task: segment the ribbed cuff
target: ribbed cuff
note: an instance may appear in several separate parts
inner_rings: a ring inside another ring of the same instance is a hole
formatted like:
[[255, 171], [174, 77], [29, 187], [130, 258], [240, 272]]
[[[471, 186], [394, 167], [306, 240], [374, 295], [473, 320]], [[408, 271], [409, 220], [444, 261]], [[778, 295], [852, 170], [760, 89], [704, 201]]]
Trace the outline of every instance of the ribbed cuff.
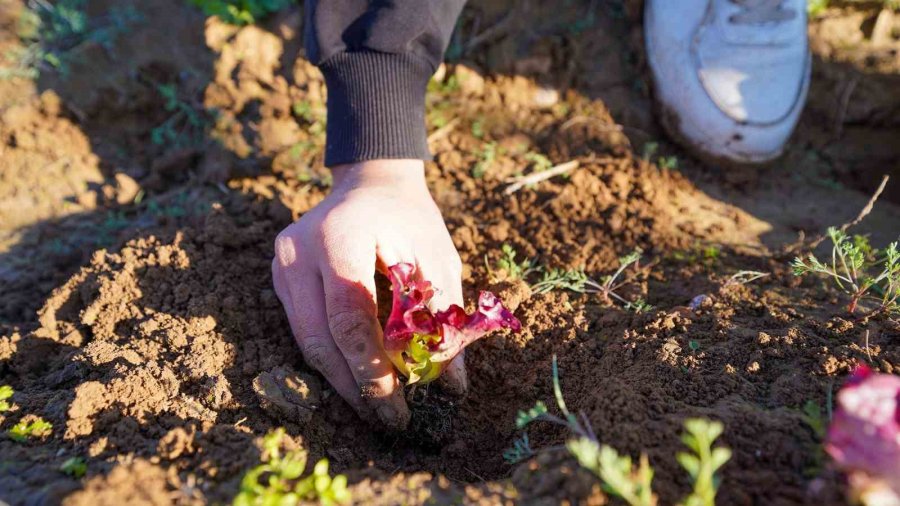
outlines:
[[427, 84], [434, 70], [426, 60], [410, 54], [393, 54], [373, 52], [339, 53], [320, 65], [327, 87], [328, 104], [325, 164], [329, 167], [346, 163], [377, 159], [432, 159], [427, 144], [424, 110]]

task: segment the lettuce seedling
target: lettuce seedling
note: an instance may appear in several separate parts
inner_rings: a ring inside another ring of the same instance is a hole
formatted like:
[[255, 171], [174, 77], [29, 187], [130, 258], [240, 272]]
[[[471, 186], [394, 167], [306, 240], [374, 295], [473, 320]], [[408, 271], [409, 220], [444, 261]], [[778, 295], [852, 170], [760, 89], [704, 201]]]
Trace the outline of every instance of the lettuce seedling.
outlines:
[[8, 430], [8, 436], [13, 440], [17, 442], [24, 442], [32, 438], [39, 438], [50, 434], [52, 430], [52, 424], [39, 417], [29, 422], [21, 421]]
[[232, 506], [295, 506], [301, 503], [316, 503], [326, 506], [349, 503], [352, 498], [347, 488], [347, 479], [345, 475], [330, 476], [328, 459], [321, 459], [315, 464], [312, 474], [301, 478], [307, 463], [307, 453], [301, 450], [288, 451], [282, 454], [281, 443], [285, 433], [283, 427], [269, 433], [263, 438], [264, 462], [247, 472], [242, 479], [239, 493], [233, 500]]
[[0, 412], [4, 412], [11, 409], [11, 405], [8, 400], [12, 397], [14, 391], [12, 387], [8, 385], [3, 385], [5, 386], [0, 386]]
[[389, 268], [393, 286], [393, 306], [384, 330], [384, 347], [390, 359], [401, 373], [408, 378], [407, 384], [427, 383], [437, 379], [452, 359], [458, 355], [465, 347], [490, 332], [502, 328], [509, 328], [515, 331], [520, 330], [521, 324], [493, 293], [484, 291], [480, 294], [476, 311], [470, 314], [457, 305], [452, 305], [446, 310], [434, 312], [427, 306], [434, 294], [432, 284], [418, 276], [414, 264], [400, 263]]
[[852, 374], [847, 383], [837, 395], [837, 407], [827, 433], [826, 450], [838, 466], [847, 473], [853, 499], [866, 505], [887, 504], [900, 504], [900, 376], [873, 373], [868, 367], [860, 365]]

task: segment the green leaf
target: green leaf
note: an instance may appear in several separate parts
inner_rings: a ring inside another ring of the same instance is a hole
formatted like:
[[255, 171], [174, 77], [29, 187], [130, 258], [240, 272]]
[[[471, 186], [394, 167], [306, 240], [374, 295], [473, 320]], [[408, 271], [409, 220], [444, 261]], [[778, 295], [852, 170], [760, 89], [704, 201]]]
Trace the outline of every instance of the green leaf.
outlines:
[[521, 410], [518, 413], [516, 419], [516, 425], [518, 429], [522, 429], [529, 424], [547, 413], [548, 411], [547, 407], [543, 401], [537, 401], [533, 407], [527, 411]]
[[717, 448], [713, 449], [711, 457], [712, 465], [714, 471], [720, 468], [730, 459], [732, 455], [732, 451], [728, 448], [722, 447]]
[[692, 478], [696, 478], [700, 470], [700, 459], [694, 455], [684, 452], [680, 452], [676, 454], [676, 459], [679, 463], [688, 473]]

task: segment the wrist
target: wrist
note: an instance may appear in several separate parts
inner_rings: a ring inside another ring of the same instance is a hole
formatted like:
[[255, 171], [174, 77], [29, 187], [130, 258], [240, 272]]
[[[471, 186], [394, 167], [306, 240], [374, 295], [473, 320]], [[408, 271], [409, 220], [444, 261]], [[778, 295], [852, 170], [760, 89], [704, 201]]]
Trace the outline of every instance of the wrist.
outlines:
[[397, 187], [405, 189], [427, 189], [425, 184], [424, 165], [423, 160], [405, 159], [370, 160], [346, 164], [337, 165], [331, 168], [334, 184], [334, 190], [343, 191], [365, 187]]

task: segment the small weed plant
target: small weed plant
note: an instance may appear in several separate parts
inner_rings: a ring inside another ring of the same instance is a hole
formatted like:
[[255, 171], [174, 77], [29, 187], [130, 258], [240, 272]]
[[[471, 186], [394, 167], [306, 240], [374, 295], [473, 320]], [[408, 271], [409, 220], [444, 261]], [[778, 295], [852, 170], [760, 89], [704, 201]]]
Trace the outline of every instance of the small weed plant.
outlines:
[[264, 462], [246, 473], [241, 482], [240, 491], [233, 501], [233, 506], [291, 506], [304, 502], [314, 502], [326, 506], [349, 503], [351, 497], [347, 487], [347, 479], [345, 475], [330, 476], [328, 460], [323, 458], [315, 464], [312, 474], [303, 477], [307, 462], [307, 453], [301, 450], [282, 452], [282, 442], [285, 432], [282, 427], [266, 435], [263, 440]]
[[832, 253], [830, 263], [821, 262], [814, 254], [809, 254], [806, 258], [798, 257], [791, 264], [794, 275], [818, 274], [832, 279], [839, 289], [850, 298], [846, 310], [852, 314], [856, 312], [861, 301], [870, 301], [877, 305], [869, 315], [885, 312], [890, 313], [900, 313], [900, 253], [897, 242], [892, 243], [883, 250], [873, 249], [866, 238], [858, 235], [852, 237], [832, 226], [826, 232], [832, 243]]
[[87, 473], [87, 465], [84, 459], [80, 457], [71, 457], [62, 463], [59, 469], [61, 472], [76, 479], [82, 478]]
[[0, 68], [0, 78], [20, 77], [35, 78], [43, 71], [54, 70], [64, 75], [68, 73], [73, 52], [78, 48], [88, 44], [98, 44], [109, 50], [118, 37], [128, 31], [132, 25], [142, 19], [133, 8], [113, 8], [105, 15], [89, 17], [85, 11], [86, 0], [60, 0], [52, 3], [45, 0], [30, 0], [19, 18], [17, 28], [18, 36], [24, 47], [11, 54], [13, 63], [12, 68]]
[[52, 424], [39, 417], [29, 421], [21, 421], [8, 430], [8, 434], [9, 438], [17, 442], [24, 442], [30, 439], [42, 438], [52, 433]]
[[267, 16], [291, 5], [294, 0], [189, 0], [192, 5], [199, 7], [206, 16], [215, 16], [227, 23], [237, 25], [246, 25], [255, 23]]
[[478, 155], [478, 160], [472, 169], [471, 174], [474, 179], [481, 179], [488, 172], [495, 161], [499, 153], [499, 149], [496, 142], [489, 142], [484, 145]]
[[531, 273], [538, 269], [531, 259], [516, 260], [517, 253], [513, 247], [505, 242], [501, 247], [501, 256], [496, 262], [492, 268], [487, 262], [487, 257], [485, 260], [489, 273], [493, 276], [494, 271], [500, 271], [505, 273], [506, 279], [513, 280], [523, 280]]
[[202, 145], [206, 141], [209, 132], [215, 122], [216, 115], [214, 110], [208, 110], [198, 103], [193, 103], [181, 97], [178, 88], [175, 84], [156, 84], [156, 90], [164, 101], [164, 109], [170, 114], [166, 120], [151, 131], [151, 140], [154, 145], [165, 146], [175, 149]]
[[0, 413], [8, 411], [11, 409], [11, 405], [9, 399], [13, 396], [14, 392], [13, 388], [9, 385], [0, 386]]
[[[518, 412], [515, 425], [521, 430], [533, 422], [542, 421], [562, 425], [568, 428], [573, 435], [565, 444], [565, 448], [578, 462], [581, 466], [590, 471], [598, 478], [604, 491], [631, 506], [655, 506], [659, 500], [652, 490], [653, 470], [646, 455], [642, 453], [636, 465], [630, 456], [620, 454], [611, 446], [600, 443], [584, 414], [577, 416], [569, 410], [562, 395], [556, 357], [554, 355], [552, 365], [554, 396], [561, 416], [551, 414], [544, 402], [538, 401], [532, 408]], [[680, 438], [689, 451], [677, 453], [676, 459], [692, 478], [692, 492], [680, 503], [686, 506], [713, 506], [720, 481], [717, 471], [732, 457], [729, 448], [712, 446], [724, 429], [722, 423], [703, 419], [687, 419], [684, 424], [685, 431]], [[536, 454], [529, 445], [526, 432], [503, 456], [512, 464]]]
[[639, 262], [642, 252], [639, 248], [632, 252], [619, 258], [619, 266], [615, 272], [603, 278], [602, 282], [598, 282], [590, 278], [585, 272], [583, 268], [575, 270], [551, 269], [545, 271], [541, 280], [533, 285], [532, 289], [537, 293], [545, 293], [555, 290], [568, 290], [578, 293], [584, 293], [599, 294], [605, 302], [612, 303], [613, 299], [623, 304], [626, 309], [639, 313], [648, 311], [653, 308], [641, 299], [630, 301], [624, 298], [616, 292], [628, 282], [628, 279], [619, 279], [629, 266], [635, 265]]

